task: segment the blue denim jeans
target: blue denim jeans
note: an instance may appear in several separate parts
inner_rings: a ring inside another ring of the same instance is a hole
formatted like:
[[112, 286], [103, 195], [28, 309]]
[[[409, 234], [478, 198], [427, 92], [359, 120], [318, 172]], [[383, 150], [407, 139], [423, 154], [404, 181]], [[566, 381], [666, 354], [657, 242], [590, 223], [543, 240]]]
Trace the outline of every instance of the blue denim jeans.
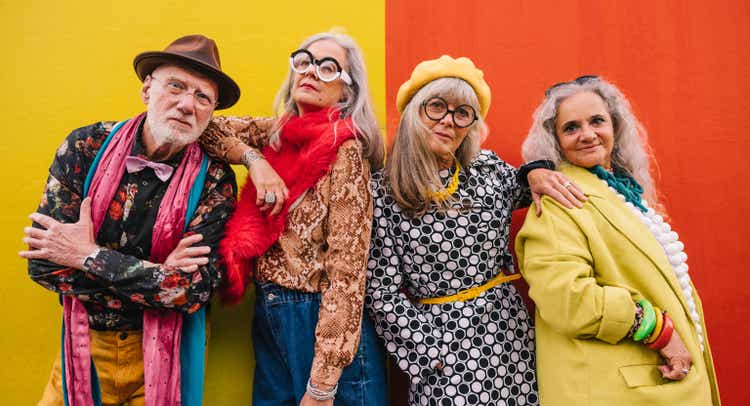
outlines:
[[[315, 330], [317, 325], [321, 295], [287, 289], [273, 283], [257, 282], [256, 287], [255, 311], [252, 329], [252, 335], [256, 365], [253, 388], [253, 406], [280, 405], [297, 406], [305, 393], [314, 355]], [[343, 370], [334, 404], [350, 406], [361, 405], [373, 406], [386, 405], [388, 396], [384, 349], [376, 334], [371, 320], [364, 314], [362, 322], [363, 329], [358, 350], [353, 362]]]

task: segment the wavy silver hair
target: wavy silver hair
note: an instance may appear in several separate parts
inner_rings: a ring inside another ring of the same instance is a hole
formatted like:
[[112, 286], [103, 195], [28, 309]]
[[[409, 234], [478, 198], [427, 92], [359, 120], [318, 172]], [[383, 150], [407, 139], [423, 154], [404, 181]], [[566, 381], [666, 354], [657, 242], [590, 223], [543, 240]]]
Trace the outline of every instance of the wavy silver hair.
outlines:
[[[322, 40], [332, 40], [344, 49], [349, 65], [348, 72], [352, 80], [352, 85], [344, 87], [344, 99], [335, 106], [341, 113], [340, 118], [351, 117], [354, 126], [354, 130], [363, 147], [363, 153], [370, 163], [371, 170], [379, 169], [383, 166], [384, 156], [384, 150], [383, 139], [372, 106], [364, 59], [360, 48], [352, 38], [345, 34], [325, 32], [313, 35], [304, 40], [300, 46], [301, 49], [306, 49], [315, 42]], [[294, 74], [290, 66], [287, 77], [277, 94], [274, 101], [274, 110], [277, 115], [288, 113], [299, 116], [299, 111], [291, 96]], [[280, 132], [284, 124], [284, 120], [279, 120], [273, 129], [270, 138], [270, 143], [275, 149], [280, 146]]]
[[[440, 202], [431, 197], [432, 191], [441, 187], [438, 159], [430, 149], [426, 138], [431, 130], [422, 122], [421, 111], [423, 103], [432, 97], [439, 96], [452, 104], [468, 104], [478, 112], [480, 111], [477, 95], [471, 86], [461, 78], [445, 77], [431, 81], [420, 89], [412, 98], [403, 111], [385, 170], [385, 175], [393, 196], [400, 206], [410, 212], [420, 215], [430, 208], [433, 202], [441, 208], [447, 208], [452, 200]], [[463, 168], [468, 166], [479, 150], [480, 138], [489, 131], [482, 117], [478, 114], [477, 121], [469, 130], [463, 141], [456, 150], [455, 158]]]
[[565, 161], [558, 140], [555, 127], [559, 106], [565, 99], [577, 93], [587, 91], [595, 94], [602, 98], [612, 119], [614, 130], [614, 143], [611, 159], [614, 166], [625, 171], [637, 181], [644, 189], [644, 196], [648, 202], [658, 206], [658, 200], [653, 179], [650, 173], [649, 161], [650, 157], [646, 131], [633, 114], [629, 102], [619, 89], [609, 82], [601, 78], [596, 78], [581, 83], [571, 82], [552, 88], [540, 106], [538, 106], [533, 115], [533, 124], [522, 146], [522, 155], [525, 161], [545, 159], [553, 161], [556, 166]]

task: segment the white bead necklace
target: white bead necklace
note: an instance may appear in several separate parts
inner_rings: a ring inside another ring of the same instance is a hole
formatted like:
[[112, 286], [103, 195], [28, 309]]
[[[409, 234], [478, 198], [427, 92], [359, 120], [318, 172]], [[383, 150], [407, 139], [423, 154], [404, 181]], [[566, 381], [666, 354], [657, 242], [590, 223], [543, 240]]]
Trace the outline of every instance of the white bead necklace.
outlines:
[[663, 217], [656, 213], [654, 209], [649, 207], [645, 200], [640, 201], [647, 210], [645, 213], [631, 203], [626, 201], [625, 196], [616, 191], [613, 187], [609, 186], [606, 181], [602, 180], [612, 192], [616, 194], [621, 201], [644, 223], [659, 243], [664, 251], [671, 266], [679, 282], [684, 297], [688, 305], [690, 316], [698, 334], [698, 339], [701, 351], [704, 351], [703, 339], [703, 329], [694, 299], [692, 293], [691, 279], [688, 273], [687, 255], [684, 251], [684, 244], [679, 241], [679, 237], [677, 233], [673, 231], [668, 223], [664, 221]]

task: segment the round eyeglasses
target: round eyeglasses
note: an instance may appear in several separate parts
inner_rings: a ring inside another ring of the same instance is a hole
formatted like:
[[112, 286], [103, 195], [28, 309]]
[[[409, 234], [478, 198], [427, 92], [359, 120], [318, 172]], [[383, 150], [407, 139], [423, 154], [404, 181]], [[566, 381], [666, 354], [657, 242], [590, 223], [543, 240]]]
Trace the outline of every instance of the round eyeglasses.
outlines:
[[290, 66], [293, 71], [300, 74], [304, 74], [314, 67], [318, 78], [322, 81], [327, 82], [331, 82], [340, 77], [345, 84], [352, 85], [352, 80], [349, 74], [344, 70], [336, 59], [332, 57], [325, 57], [321, 59], [315, 59], [311, 53], [305, 49], [300, 49], [292, 53], [290, 57]]
[[199, 107], [203, 109], [215, 108], [217, 103], [212, 98], [212, 97], [195, 88], [192, 92], [188, 90], [189, 86], [181, 80], [170, 77], [163, 79], [158, 78], [152, 75], [149, 75], [150, 78], [160, 83], [166, 92], [177, 97], [181, 97], [185, 94], [189, 94], [194, 97]]
[[447, 101], [440, 97], [436, 96], [429, 99], [423, 103], [423, 107], [425, 114], [430, 120], [439, 121], [443, 119], [446, 115], [451, 114], [453, 122], [457, 128], [465, 128], [471, 126], [478, 118], [475, 110], [472, 106], [465, 104], [457, 106], [454, 110], [449, 110]]

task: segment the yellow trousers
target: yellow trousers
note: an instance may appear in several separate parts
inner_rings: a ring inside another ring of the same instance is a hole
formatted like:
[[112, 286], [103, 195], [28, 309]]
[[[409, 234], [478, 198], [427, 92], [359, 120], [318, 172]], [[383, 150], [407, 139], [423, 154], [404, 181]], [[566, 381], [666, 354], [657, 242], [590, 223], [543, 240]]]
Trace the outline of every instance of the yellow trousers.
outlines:
[[[142, 344], [142, 331], [119, 332], [115, 331], [100, 331], [90, 330], [91, 344], [91, 352], [98, 375], [102, 398], [103, 406], [113, 406], [127, 404], [131, 406], [145, 406], [144, 376]], [[61, 361], [59, 353], [52, 370], [50, 378], [38, 406], [63, 406], [62, 386]]]

